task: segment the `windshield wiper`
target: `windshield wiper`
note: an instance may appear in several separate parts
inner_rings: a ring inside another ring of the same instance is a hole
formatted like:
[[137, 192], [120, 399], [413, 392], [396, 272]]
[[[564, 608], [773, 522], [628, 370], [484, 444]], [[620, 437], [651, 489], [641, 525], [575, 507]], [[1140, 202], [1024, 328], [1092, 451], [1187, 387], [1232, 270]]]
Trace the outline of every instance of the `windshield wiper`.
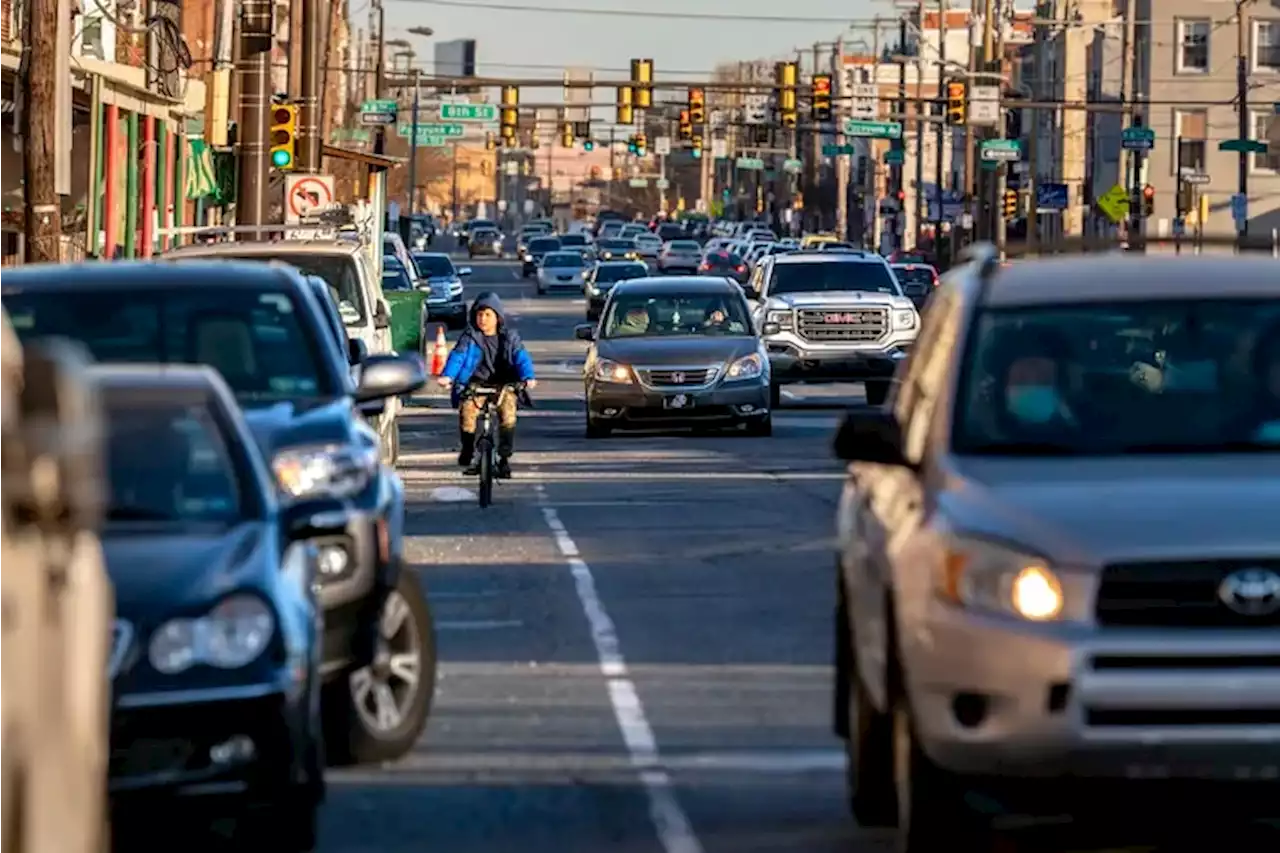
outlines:
[[158, 510], [140, 506], [122, 505], [116, 505], [108, 507], [107, 514], [107, 519], [113, 521], [147, 521], [166, 522], [179, 520], [178, 516]]

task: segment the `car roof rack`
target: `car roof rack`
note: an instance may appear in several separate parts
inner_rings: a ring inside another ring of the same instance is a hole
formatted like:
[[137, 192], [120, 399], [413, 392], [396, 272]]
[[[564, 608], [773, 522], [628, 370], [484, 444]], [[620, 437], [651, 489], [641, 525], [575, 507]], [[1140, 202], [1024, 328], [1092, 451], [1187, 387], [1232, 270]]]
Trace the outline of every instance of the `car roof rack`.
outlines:
[[250, 225], [181, 226], [155, 229], [156, 238], [161, 244], [168, 238], [183, 238], [186, 243], [215, 243], [247, 241], [256, 242], [326, 242], [353, 240], [362, 245], [372, 244], [373, 234], [371, 206], [363, 205], [337, 205], [313, 212], [297, 223]]

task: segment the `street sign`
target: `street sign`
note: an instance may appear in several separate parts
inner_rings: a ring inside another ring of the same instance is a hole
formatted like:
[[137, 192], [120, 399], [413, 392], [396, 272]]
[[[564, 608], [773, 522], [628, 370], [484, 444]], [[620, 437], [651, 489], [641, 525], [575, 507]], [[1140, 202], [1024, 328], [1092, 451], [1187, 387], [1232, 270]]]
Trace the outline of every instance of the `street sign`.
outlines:
[[1021, 147], [1020, 140], [1012, 139], [993, 139], [983, 141], [981, 145], [981, 160], [991, 162], [1013, 162], [1021, 159]]
[[1211, 183], [1211, 178], [1209, 174], [1195, 172], [1184, 170], [1180, 176], [1182, 182], [1191, 185], [1204, 185]]
[[985, 126], [994, 127], [1000, 125], [1000, 88], [996, 86], [970, 86], [968, 90], [967, 124], [973, 126]]
[[[448, 124], [437, 124], [417, 123], [417, 135], [420, 139], [425, 136], [430, 137], [438, 137], [457, 138], [465, 135], [465, 129], [463, 125], [454, 123]], [[401, 123], [397, 129], [400, 137], [409, 137], [413, 130], [413, 125]]]
[[671, 152], [671, 139], [668, 137], [655, 137], [654, 142], [654, 152], [659, 155], [669, 155]]
[[1036, 207], [1038, 212], [1042, 210], [1057, 211], [1065, 210], [1068, 206], [1069, 194], [1067, 185], [1063, 183], [1038, 183], [1036, 187]]
[[1153, 149], [1155, 140], [1155, 131], [1147, 127], [1134, 126], [1126, 128], [1122, 131], [1122, 149], [1129, 150], [1149, 151]]
[[655, 181], [655, 185], [658, 189], [663, 190], [668, 189], [670, 185], [669, 180], [665, 178], [661, 178]]
[[884, 121], [871, 121], [851, 119], [845, 121], [843, 130], [845, 135], [860, 137], [898, 139], [902, 137], [902, 126], [900, 122]]
[[852, 155], [855, 147], [851, 144], [842, 144], [827, 143], [822, 145], [822, 152], [823, 156], [831, 157], [845, 155]]
[[1094, 206], [1106, 216], [1112, 223], [1118, 223], [1129, 215], [1129, 192], [1122, 184], [1118, 183], [1109, 190], [1095, 200]]
[[360, 111], [361, 125], [386, 125], [395, 123], [397, 115], [397, 104], [395, 100], [383, 99], [381, 100], [367, 100], [362, 103]]
[[744, 123], [755, 125], [768, 123], [769, 117], [769, 99], [767, 95], [761, 94], [746, 95], [744, 107]]
[[796, 174], [802, 171], [803, 165], [803, 161], [796, 159], [788, 159], [784, 161], [783, 168], [784, 171], [790, 174]]
[[1262, 141], [1249, 139], [1232, 139], [1221, 141], [1218, 146], [1218, 150], [1222, 151], [1242, 153], [1265, 154], [1268, 150], [1268, 144]]
[[886, 164], [891, 165], [902, 165], [905, 161], [905, 151], [902, 149], [890, 149], [885, 152], [883, 159]]
[[498, 109], [496, 105], [488, 104], [477, 104], [462, 103], [458, 104], [441, 104], [439, 111], [439, 119], [468, 122], [493, 122], [498, 120]]
[[712, 158], [722, 159], [727, 157], [728, 149], [727, 140], [723, 139], [713, 139], [711, 147]]
[[634, 188], [643, 188], [648, 186], [648, 179], [644, 178], [631, 178], [628, 185]]
[[736, 161], [736, 168], [740, 170], [764, 171], [764, 164], [763, 159], [747, 157], [739, 157]]
[[877, 119], [880, 113], [879, 94], [878, 86], [871, 84], [857, 84], [851, 86], [848, 95], [852, 98], [851, 105], [851, 116], [856, 119], [869, 120], [873, 121]]
[[285, 224], [299, 224], [309, 215], [320, 211], [333, 205], [335, 198], [335, 178], [331, 175], [301, 174], [287, 174], [285, 182], [285, 199], [284, 212]]

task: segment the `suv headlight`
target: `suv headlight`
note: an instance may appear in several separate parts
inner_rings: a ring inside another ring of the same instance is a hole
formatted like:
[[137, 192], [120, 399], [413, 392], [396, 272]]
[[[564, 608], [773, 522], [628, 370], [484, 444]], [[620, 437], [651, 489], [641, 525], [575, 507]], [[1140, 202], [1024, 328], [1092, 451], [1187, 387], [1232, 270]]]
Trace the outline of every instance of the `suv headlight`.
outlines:
[[596, 362], [595, 369], [595, 378], [600, 381], [621, 384], [631, 384], [633, 381], [631, 367], [606, 359], [601, 359]]
[[325, 497], [343, 498], [359, 493], [369, 484], [379, 465], [378, 448], [352, 445], [325, 445], [321, 446], [292, 448], [277, 453], [271, 464], [280, 490], [290, 499]]
[[526, 262], [532, 263], [534, 259], [531, 254], [525, 253], [523, 256], [523, 261]]
[[895, 329], [907, 330], [915, 328], [917, 315], [916, 311], [909, 309], [897, 309], [893, 311], [893, 325]]
[[1088, 617], [1081, 609], [1089, 597], [1083, 576], [1056, 573], [1044, 559], [1003, 544], [967, 537], [955, 537], [944, 549], [936, 583], [939, 596], [952, 604], [981, 611], [1001, 613], [1029, 621], [1044, 622], [1063, 620], [1081, 621]]
[[460, 280], [454, 280], [449, 283], [448, 289], [450, 296], [455, 296], [459, 295], [463, 292], [464, 288], [463, 282]]
[[783, 329], [791, 329], [793, 320], [793, 312], [789, 310], [769, 310], [766, 315], [766, 323], [770, 324], [775, 323]]
[[168, 620], [152, 633], [147, 656], [154, 669], [165, 674], [176, 674], [197, 665], [206, 665], [223, 669], [236, 669], [252, 663], [265, 651], [274, 633], [276, 620], [272, 610], [256, 595], [236, 594], [224, 599], [203, 616], [192, 619], [184, 618]]
[[753, 353], [730, 362], [725, 374], [725, 381], [735, 381], [759, 378], [762, 374], [764, 369], [764, 361], [758, 353]]

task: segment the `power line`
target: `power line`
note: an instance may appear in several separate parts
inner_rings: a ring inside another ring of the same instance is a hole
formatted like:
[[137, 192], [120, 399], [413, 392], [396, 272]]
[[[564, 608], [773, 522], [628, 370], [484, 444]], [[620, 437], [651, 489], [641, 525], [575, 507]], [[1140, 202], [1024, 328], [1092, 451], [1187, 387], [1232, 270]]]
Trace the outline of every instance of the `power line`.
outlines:
[[745, 22], [800, 25], [823, 24], [850, 25], [851, 19], [847, 17], [837, 17], [781, 15], [745, 15], [733, 13], [708, 13], [621, 9], [609, 9], [578, 7], [556, 7], [486, 2], [465, 2], [461, 0], [406, 0], [415, 3], [477, 10], [482, 9], [498, 11], [583, 15], [606, 17], [697, 20], [729, 22]]

